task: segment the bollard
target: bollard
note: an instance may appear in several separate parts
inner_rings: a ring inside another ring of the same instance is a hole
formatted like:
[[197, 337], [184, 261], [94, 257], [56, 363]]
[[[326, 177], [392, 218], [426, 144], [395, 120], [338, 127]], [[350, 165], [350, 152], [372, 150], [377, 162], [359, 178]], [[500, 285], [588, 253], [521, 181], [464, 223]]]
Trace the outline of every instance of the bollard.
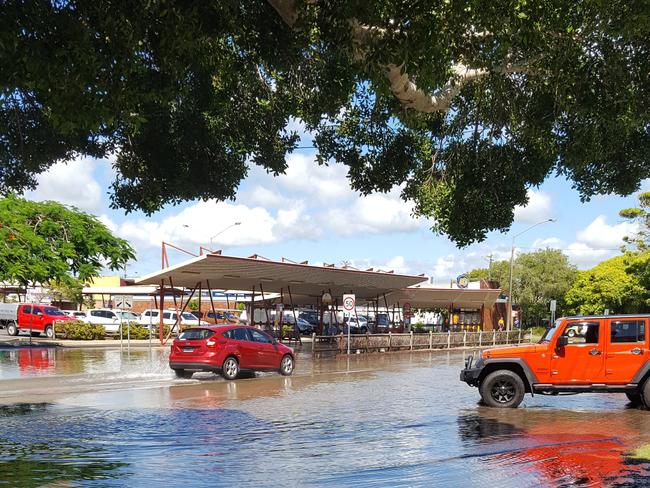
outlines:
[[312, 355], [314, 354], [315, 350], [316, 336], [315, 332], [313, 333], [312, 334]]
[[521, 344], [521, 329], [519, 329], [518, 334], [518, 343]]
[[433, 349], [433, 332], [431, 329], [429, 332], [429, 348], [430, 350]]
[[493, 346], [496, 345], [496, 337], [497, 331], [495, 330], [493, 330]]
[[447, 344], [449, 350], [451, 346], [451, 330], [448, 330], [448, 333]]
[[413, 350], [413, 332], [411, 329], [410, 334], [410, 350]]
[[479, 331], [479, 347], [483, 346], [482, 345], [482, 331]]
[[388, 351], [390, 351], [391, 350], [392, 334], [389, 330], [388, 335]]
[[466, 348], [467, 330], [465, 330], [463, 336], [463, 348]]

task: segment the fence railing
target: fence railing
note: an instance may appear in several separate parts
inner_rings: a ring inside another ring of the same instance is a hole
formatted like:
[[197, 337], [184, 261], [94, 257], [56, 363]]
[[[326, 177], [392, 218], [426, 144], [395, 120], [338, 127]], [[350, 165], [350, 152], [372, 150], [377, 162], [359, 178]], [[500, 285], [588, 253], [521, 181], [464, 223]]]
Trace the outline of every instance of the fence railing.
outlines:
[[[383, 352], [405, 350], [424, 350], [447, 349], [463, 347], [487, 347], [497, 345], [517, 344], [531, 341], [533, 333], [520, 330], [506, 331], [452, 332], [436, 333], [432, 332], [420, 333], [354, 334], [350, 335], [350, 352]], [[327, 351], [334, 351], [340, 353], [347, 353], [348, 347], [348, 335], [320, 336], [313, 334], [311, 348], [312, 352]]]

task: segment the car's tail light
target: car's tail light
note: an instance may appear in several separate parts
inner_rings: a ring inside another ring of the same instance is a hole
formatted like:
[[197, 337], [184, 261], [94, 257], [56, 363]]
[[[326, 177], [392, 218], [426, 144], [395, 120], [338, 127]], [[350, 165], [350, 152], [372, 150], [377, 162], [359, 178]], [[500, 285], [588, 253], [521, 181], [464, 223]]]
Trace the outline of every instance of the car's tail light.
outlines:
[[217, 341], [213, 340], [207, 340], [206, 343], [206, 345], [211, 347], [216, 345], [217, 343]]

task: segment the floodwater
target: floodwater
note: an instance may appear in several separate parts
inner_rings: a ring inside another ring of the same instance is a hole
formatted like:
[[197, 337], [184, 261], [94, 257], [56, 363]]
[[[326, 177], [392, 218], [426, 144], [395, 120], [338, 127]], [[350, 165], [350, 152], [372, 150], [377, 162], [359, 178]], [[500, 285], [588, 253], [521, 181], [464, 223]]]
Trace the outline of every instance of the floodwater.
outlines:
[[266, 373], [229, 382], [208, 373], [189, 380], [176, 380], [166, 366], [166, 351], [147, 351], [35, 349], [27, 356], [20, 350], [0, 350], [0, 485], [15, 486], [280, 486], [557, 486], [650, 486], [650, 412], [630, 408], [623, 395], [529, 396], [518, 410], [497, 410], [479, 406], [477, 390], [458, 381], [464, 354], [455, 352], [389, 354], [313, 360], [302, 356], [292, 378]]

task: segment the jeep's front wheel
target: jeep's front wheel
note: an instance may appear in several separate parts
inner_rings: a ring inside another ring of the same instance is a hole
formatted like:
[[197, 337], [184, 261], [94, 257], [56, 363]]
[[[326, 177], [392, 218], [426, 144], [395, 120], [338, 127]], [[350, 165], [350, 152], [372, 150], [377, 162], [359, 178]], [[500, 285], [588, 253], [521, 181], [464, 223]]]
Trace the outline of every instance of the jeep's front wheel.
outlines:
[[633, 406], [638, 406], [643, 404], [642, 398], [641, 394], [637, 391], [633, 391], [635, 392], [625, 392], [625, 394], [629, 401]]
[[480, 384], [479, 391], [484, 403], [488, 406], [502, 408], [517, 408], [523, 400], [525, 393], [525, 386], [521, 377], [517, 374], [509, 370], [498, 370], [487, 375]]
[[647, 409], [650, 409], [650, 379], [647, 379], [642, 386], [639, 391], [640, 393], [640, 397], [642, 405]]

